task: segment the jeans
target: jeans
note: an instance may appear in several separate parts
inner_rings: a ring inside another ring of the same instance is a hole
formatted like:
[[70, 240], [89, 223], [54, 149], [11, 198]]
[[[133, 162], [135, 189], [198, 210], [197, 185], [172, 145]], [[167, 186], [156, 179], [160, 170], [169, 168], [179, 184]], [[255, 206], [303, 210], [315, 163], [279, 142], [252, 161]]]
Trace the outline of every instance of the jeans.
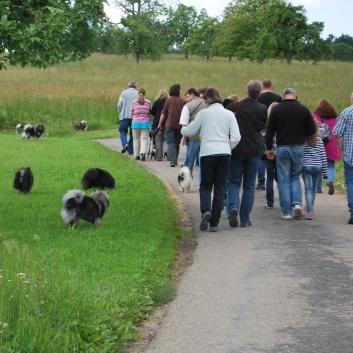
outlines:
[[258, 173], [257, 180], [258, 184], [263, 185], [265, 184], [265, 177], [266, 161], [263, 156], [259, 159], [258, 166]]
[[275, 206], [274, 205], [274, 181], [275, 179], [277, 183], [276, 166], [276, 160], [274, 159], [275, 160], [266, 159], [265, 162], [267, 178], [266, 183], [266, 204], [271, 207]]
[[276, 153], [276, 165], [278, 182], [279, 200], [283, 215], [292, 215], [292, 205], [297, 204], [302, 205], [302, 192], [300, 180], [299, 178], [302, 171], [304, 151], [304, 146], [277, 146]]
[[195, 163], [195, 159], [199, 159], [198, 158], [200, 147], [200, 141], [192, 141], [189, 139], [187, 144], [186, 151], [186, 157], [184, 163], [184, 165], [188, 166], [191, 172], [191, 175], [193, 172], [193, 168]]
[[[258, 167], [259, 157], [248, 158], [238, 157], [232, 157], [228, 175], [227, 194], [227, 198], [226, 202], [227, 208], [227, 215], [229, 215], [231, 209], [236, 207], [239, 211], [240, 223], [248, 223], [250, 220], [250, 214], [253, 207], [255, 196], [255, 186]], [[242, 183], [243, 185], [243, 192], [240, 202], [240, 189]]]
[[[209, 225], [213, 227], [218, 225], [224, 206], [224, 202], [227, 180], [231, 156], [229, 155], [211, 155], [201, 157], [200, 161], [201, 171], [201, 179], [199, 191], [200, 195], [200, 210], [202, 215], [209, 210], [212, 215]], [[213, 190], [213, 194], [212, 207], [211, 202], [212, 188]]]
[[304, 181], [305, 189], [305, 195], [307, 210], [309, 212], [313, 212], [314, 210], [314, 205], [316, 193], [316, 191], [321, 180], [322, 171], [322, 167], [318, 166], [303, 166], [302, 175]]
[[133, 133], [133, 145], [134, 153], [135, 157], [140, 155], [141, 154], [145, 154], [147, 153], [148, 145], [149, 129], [136, 128], [132, 129]]
[[166, 135], [168, 146], [168, 156], [170, 160], [170, 164], [178, 165], [177, 164], [177, 162], [179, 153], [180, 145], [182, 137], [181, 133], [181, 129], [174, 129], [166, 128]]
[[[129, 146], [128, 151], [127, 149], [128, 154], [132, 155], [133, 153], [133, 139], [131, 126], [132, 122], [132, 119], [122, 119], [124, 120], [120, 120], [119, 130], [122, 147], [126, 146], [128, 144]], [[129, 142], [128, 143], [127, 139], [128, 130], [130, 128]]]
[[353, 217], [353, 166], [348, 165], [344, 160], [344, 174], [346, 187], [348, 203], [349, 213], [350, 213], [350, 217]]

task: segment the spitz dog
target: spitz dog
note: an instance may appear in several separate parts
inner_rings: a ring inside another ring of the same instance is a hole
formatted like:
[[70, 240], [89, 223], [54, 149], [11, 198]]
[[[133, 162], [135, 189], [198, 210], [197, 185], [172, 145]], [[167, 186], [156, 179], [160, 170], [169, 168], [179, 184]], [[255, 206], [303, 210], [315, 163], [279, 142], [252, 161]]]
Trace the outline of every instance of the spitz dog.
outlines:
[[93, 192], [91, 196], [87, 196], [84, 191], [78, 190], [69, 190], [64, 196], [62, 202], [62, 208], [60, 214], [65, 223], [69, 225], [73, 230], [80, 219], [82, 219], [93, 224], [98, 225], [101, 223], [101, 220], [106, 211], [109, 206], [109, 199], [108, 194], [104, 191], [97, 191]]
[[84, 174], [81, 180], [81, 183], [84, 190], [91, 188], [98, 188], [102, 189], [109, 188], [114, 188], [115, 186], [115, 180], [110, 173], [104, 170], [97, 168], [89, 168]]
[[17, 134], [22, 133], [23, 129], [25, 125], [23, 124], [17, 124], [16, 127], [16, 132]]
[[190, 190], [192, 186], [193, 178], [191, 174], [191, 172], [188, 166], [186, 166], [182, 165], [179, 172], [178, 177], [178, 181], [181, 192], [182, 190], [184, 193], [188, 193]]
[[[34, 137], [37, 140], [43, 134], [45, 130], [44, 125], [39, 125], [36, 127], [34, 127], [30, 124], [26, 124], [23, 129], [22, 136], [23, 139], [30, 139], [30, 137]], [[17, 130], [17, 127], [16, 128]]]
[[82, 120], [81, 123], [77, 124], [77, 123], [72, 122], [72, 124], [71, 124], [73, 128], [77, 131], [86, 131], [88, 127], [87, 124], [88, 123], [84, 120]]
[[30, 168], [26, 168], [22, 167], [17, 170], [15, 174], [14, 182], [13, 187], [23, 193], [29, 193], [33, 185], [34, 181], [34, 177], [32, 172]]

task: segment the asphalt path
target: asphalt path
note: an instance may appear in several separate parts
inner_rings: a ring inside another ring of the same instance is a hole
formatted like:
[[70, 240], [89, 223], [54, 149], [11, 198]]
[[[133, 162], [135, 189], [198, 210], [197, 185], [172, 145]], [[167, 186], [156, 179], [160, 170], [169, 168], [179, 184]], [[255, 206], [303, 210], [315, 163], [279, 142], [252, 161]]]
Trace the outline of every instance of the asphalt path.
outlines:
[[[281, 353], [352, 353], [353, 347], [353, 226], [348, 224], [349, 216], [346, 197], [337, 193], [329, 197], [326, 187], [316, 198], [314, 220], [310, 221], [304, 219], [282, 220], [277, 195], [274, 209], [265, 209], [265, 191], [256, 190], [255, 204], [251, 216], [252, 226], [244, 228], [230, 228], [225, 214], [221, 219], [217, 233], [199, 231], [200, 217], [197, 179], [190, 193], [185, 194], [179, 191], [177, 180], [178, 167], [172, 169], [167, 161], [148, 160], [144, 163], [136, 160], [168, 183], [183, 203], [192, 220], [197, 243], [193, 262], [181, 279], [176, 299], [169, 304], [160, 328], [155, 336], [144, 349], [143, 353]], [[99, 140], [107, 147], [120, 151], [121, 145], [118, 139]], [[185, 147], [181, 147], [179, 165], [185, 156]]]

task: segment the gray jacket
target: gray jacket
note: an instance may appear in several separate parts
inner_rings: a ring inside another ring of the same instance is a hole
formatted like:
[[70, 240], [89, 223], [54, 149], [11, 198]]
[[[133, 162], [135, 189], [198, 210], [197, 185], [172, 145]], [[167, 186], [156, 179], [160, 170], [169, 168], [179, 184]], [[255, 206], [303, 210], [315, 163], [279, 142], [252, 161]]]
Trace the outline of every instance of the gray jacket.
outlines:
[[138, 91], [134, 88], [130, 88], [123, 91], [120, 96], [117, 106], [120, 120], [127, 119], [132, 119], [133, 117], [131, 109], [131, 105], [132, 101], [138, 98]]

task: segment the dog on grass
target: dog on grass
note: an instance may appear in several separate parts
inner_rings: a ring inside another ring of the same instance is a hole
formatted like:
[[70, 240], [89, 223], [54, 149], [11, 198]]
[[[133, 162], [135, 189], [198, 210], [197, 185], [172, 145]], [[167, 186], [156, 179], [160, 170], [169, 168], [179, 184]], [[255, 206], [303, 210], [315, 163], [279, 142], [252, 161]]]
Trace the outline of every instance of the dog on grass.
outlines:
[[[23, 127], [22, 138], [25, 139], [29, 139], [33, 136], [36, 140], [40, 138], [40, 136], [44, 133], [45, 129], [43, 124], [36, 126], [38, 127], [33, 127], [31, 124], [27, 124]], [[17, 128], [20, 124], [19, 123], [16, 127], [17, 130]]]
[[24, 167], [20, 168], [16, 171], [14, 180], [13, 187], [23, 193], [29, 193], [32, 188], [34, 181], [34, 177], [30, 167], [25, 168]]
[[23, 129], [25, 125], [23, 124], [17, 124], [16, 127], [16, 133], [18, 134], [22, 133]]
[[81, 131], [79, 132], [86, 131], [88, 127], [87, 125], [87, 122], [84, 120], [82, 120], [80, 124], [72, 122], [72, 127], [77, 131]]
[[179, 171], [178, 178], [178, 182], [180, 190], [181, 191], [185, 192], [183, 193], [188, 193], [190, 190], [192, 186], [193, 178], [191, 174], [191, 172], [188, 166], [186, 166], [182, 165]]
[[102, 189], [109, 188], [114, 188], [115, 186], [115, 180], [110, 173], [102, 169], [96, 168], [89, 168], [84, 174], [81, 180], [81, 183], [84, 190], [91, 188], [98, 188]]
[[62, 202], [62, 208], [60, 214], [65, 223], [69, 225], [73, 230], [80, 219], [82, 219], [93, 224], [98, 225], [101, 223], [101, 220], [106, 211], [109, 206], [109, 199], [108, 194], [104, 191], [94, 191], [91, 196], [87, 196], [84, 191], [78, 190], [69, 190], [64, 196]]

